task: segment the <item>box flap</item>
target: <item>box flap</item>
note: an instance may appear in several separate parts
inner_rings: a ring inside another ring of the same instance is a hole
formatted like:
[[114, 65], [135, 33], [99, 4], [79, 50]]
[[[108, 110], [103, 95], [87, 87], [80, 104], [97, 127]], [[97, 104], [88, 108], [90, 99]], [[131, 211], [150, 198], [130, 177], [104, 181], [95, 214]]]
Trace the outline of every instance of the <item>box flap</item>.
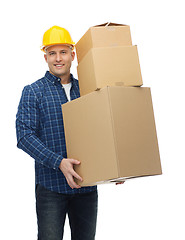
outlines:
[[104, 27], [113, 26], [127, 26], [129, 25], [115, 23], [110, 22], [106, 22], [106, 23], [98, 25], [92, 26], [95, 27], [101, 27], [106, 26]]

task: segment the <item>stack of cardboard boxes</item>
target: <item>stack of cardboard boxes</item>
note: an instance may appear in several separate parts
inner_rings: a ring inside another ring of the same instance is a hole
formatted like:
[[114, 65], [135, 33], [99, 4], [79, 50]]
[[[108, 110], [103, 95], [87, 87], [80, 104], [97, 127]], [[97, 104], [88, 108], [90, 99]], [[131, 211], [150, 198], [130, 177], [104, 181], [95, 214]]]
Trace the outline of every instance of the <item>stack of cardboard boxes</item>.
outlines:
[[74, 169], [83, 179], [83, 183], [77, 182], [83, 186], [89, 186], [107, 182], [122, 181], [129, 178], [153, 175], [157, 175], [162, 173], [153, 111], [150, 88], [138, 87], [142, 85], [142, 80], [138, 55], [136, 46], [132, 46], [132, 44], [129, 26], [125, 25], [109, 23], [91, 27], [79, 41], [76, 45], [78, 64], [77, 70], [78, 74], [81, 97], [63, 105], [62, 104], [68, 157], [80, 160], [81, 164]]

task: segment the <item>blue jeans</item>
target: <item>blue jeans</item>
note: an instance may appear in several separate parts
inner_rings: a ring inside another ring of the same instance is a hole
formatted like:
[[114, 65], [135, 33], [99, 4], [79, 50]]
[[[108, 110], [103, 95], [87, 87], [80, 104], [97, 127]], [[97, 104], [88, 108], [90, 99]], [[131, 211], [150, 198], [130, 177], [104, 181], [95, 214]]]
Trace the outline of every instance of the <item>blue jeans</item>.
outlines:
[[63, 238], [64, 225], [66, 216], [68, 213], [69, 222], [71, 230], [71, 240], [95, 240], [96, 224], [97, 216], [98, 200], [98, 196], [97, 191], [87, 193], [75, 194], [63, 194], [50, 191], [46, 189], [40, 185], [37, 185], [36, 190], [36, 206], [38, 229], [38, 240], [62, 240]]

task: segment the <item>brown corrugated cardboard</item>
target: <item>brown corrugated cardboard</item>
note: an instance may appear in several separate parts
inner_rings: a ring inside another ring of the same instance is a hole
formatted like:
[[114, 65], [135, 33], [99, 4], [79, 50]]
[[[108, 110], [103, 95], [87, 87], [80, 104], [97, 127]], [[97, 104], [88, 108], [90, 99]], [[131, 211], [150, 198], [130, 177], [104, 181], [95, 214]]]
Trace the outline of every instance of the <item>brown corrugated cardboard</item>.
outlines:
[[135, 177], [161, 174], [161, 168], [159, 152], [156, 131], [152, 104], [150, 88], [124, 87], [106, 87], [98, 91], [93, 92], [63, 105], [62, 105], [68, 157], [80, 160], [81, 164], [74, 169], [83, 179], [82, 186], [94, 185], [103, 182]]
[[107, 23], [99, 25], [90, 28], [76, 44], [77, 59], [79, 63], [91, 48], [103, 47], [122, 46], [128, 45], [132, 45], [130, 30], [130, 27], [127, 25], [112, 23]]
[[81, 97], [82, 96], [97, 89], [108, 86], [116, 86], [120, 85], [129, 86], [140, 86], [143, 84], [142, 79], [137, 48], [137, 46], [124, 46], [120, 47], [110, 47], [92, 48], [86, 55], [77, 67], [80, 90]]

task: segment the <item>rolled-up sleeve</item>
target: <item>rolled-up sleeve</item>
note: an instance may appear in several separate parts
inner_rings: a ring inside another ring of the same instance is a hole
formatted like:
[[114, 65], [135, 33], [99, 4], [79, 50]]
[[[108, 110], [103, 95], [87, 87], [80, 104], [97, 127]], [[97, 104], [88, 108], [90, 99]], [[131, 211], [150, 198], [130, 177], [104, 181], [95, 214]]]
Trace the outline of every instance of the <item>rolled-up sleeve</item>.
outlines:
[[16, 125], [17, 143], [17, 147], [21, 149], [27, 153], [39, 163], [42, 164], [47, 167], [52, 168], [59, 171], [59, 167], [60, 163], [63, 158], [63, 156], [52, 151], [39, 139], [38, 132], [40, 122], [39, 119], [39, 102], [36, 95], [33, 91], [29, 85], [23, 89], [23, 90], [20, 102], [18, 107], [18, 111], [16, 117]]

